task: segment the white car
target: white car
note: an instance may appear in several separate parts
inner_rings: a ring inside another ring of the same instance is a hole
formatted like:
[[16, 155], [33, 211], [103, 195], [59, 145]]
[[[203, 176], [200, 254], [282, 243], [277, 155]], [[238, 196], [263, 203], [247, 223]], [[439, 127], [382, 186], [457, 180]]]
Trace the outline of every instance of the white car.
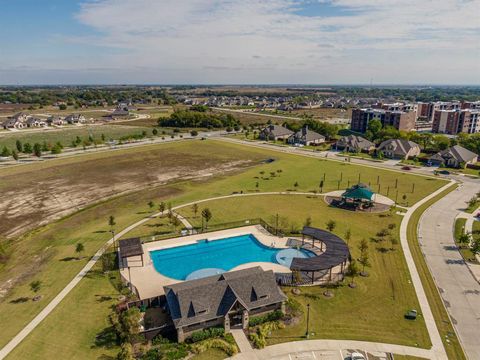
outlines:
[[353, 360], [366, 360], [364, 355], [361, 355], [363, 354], [357, 352], [353, 352], [352, 354], [351, 352], [350, 359]]

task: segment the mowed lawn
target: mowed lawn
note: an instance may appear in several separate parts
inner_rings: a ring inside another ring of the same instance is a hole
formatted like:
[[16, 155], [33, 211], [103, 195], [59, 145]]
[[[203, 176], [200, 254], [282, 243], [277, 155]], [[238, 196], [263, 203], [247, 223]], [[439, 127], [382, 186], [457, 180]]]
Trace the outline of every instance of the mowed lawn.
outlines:
[[[311, 217], [312, 225], [325, 229], [326, 221], [336, 220], [335, 234], [343, 237], [347, 229], [351, 230], [352, 238], [349, 245], [354, 259], [359, 257], [358, 245], [362, 239], [368, 240], [371, 265], [369, 278], [356, 278], [357, 288], [353, 289], [343, 285], [333, 290], [335, 297], [329, 300], [322, 295], [325, 289], [317, 286], [301, 288], [302, 295], [294, 296], [287, 287], [283, 289], [288, 295], [301, 303], [305, 311], [307, 303], [311, 304], [311, 316], [310, 329], [314, 333], [313, 338], [349, 339], [401, 344], [411, 346], [430, 347], [430, 342], [424, 322], [421, 317], [415, 322], [404, 320], [404, 314], [409, 309], [420, 309], [400, 245], [396, 245], [392, 251], [390, 241], [376, 242], [372, 240], [379, 230], [386, 228], [388, 224], [396, 224], [393, 232], [398, 240], [398, 232], [401, 216], [393, 215], [353, 212], [329, 207], [321, 197], [314, 198], [300, 195], [261, 195], [253, 197], [234, 198], [210, 201], [200, 205], [200, 209], [208, 207], [212, 213], [211, 225], [226, 222], [259, 217], [271, 222], [277, 213], [281, 219], [288, 219], [289, 226], [301, 227], [307, 217]], [[268, 343], [298, 340], [305, 334], [305, 318], [299, 324], [274, 332]], [[201, 216], [194, 217], [190, 206], [178, 211], [197, 226], [201, 224]]]
[[84, 126], [75, 127], [71, 126], [59, 129], [50, 129], [32, 132], [21, 132], [23, 131], [5, 133], [0, 136], [0, 147], [5, 146], [12, 150], [16, 148], [16, 141], [19, 140], [23, 143], [29, 142], [30, 144], [47, 142], [47, 144], [54, 144], [59, 141], [66, 147], [70, 147], [77, 136], [86, 141], [90, 135], [97, 139], [101, 139], [102, 133], [107, 140], [112, 139], [118, 139], [123, 136], [133, 135], [142, 133], [142, 131], [146, 131], [148, 135], [152, 135], [151, 128], [144, 126], [135, 126], [135, 124], [126, 123], [122, 126], [106, 125]]
[[[213, 162], [224, 163], [232, 159], [253, 161], [251, 165], [257, 165], [251, 168], [242, 167], [232, 173], [214, 172], [200, 180], [177, 180], [172, 185], [153, 186], [88, 207], [63, 219], [29, 233], [14, 242], [11, 260], [0, 271], [0, 278], [6, 279], [6, 270], [14, 274], [17, 268], [32, 267], [22, 278], [19, 285], [0, 302], [0, 315], [3, 327], [0, 333], [0, 346], [4, 345], [24, 326], [68, 283], [87, 261], [87, 257], [93, 255], [109, 237], [107, 219], [114, 214], [117, 224], [115, 229], [119, 230], [152, 213], [147, 205], [151, 199], [157, 206], [160, 201], [171, 202], [174, 206], [191, 201], [238, 192], [271, 191], [284, 191], [288, 189], [307, 191], [318, 189], [319, 180], [327, 173], [323, 192], [337, 189], [336, 177], [355, 179], [361, 173], [362, 181], [376, 182], [378, 175], [382, 184], [393, 184], [398, 179], [398, 189], [407, 192], [415, 182], [415, 191], [409, 194], [410, 201], [416, 201], [444, 184], [441, 180], [341, 163], [277, 153], [264, 150], [210, 140], [205, 141], [188, 141], [169, 146], [165, 145], [168, 153], [173, 146], [178, 156], [171, 166], [182, 164], [194, 164], [197, 157], [199, 166], [203, 164], [201, 159], [207, 157]], [[103, 170], [103, 176], [98, 178], [101, 183], [106, 179], [115, 179], [114, 171], [124, 169], [124, 176], [133, 174], [124, 166], [129, 158], [126, 154], [120, 163], [112, 151], [112, 165], [104, 158], [105, 167], [98, 167], [98, 161], [90, 161], [91, 167]], [[69, 345], [59, 342], [56, 337], [39, 333], [38, 328], [20, 345], [33, 352], [36, 348], [31, 340], [41, 335], [46, 342], [62, 348], [67, 357]], [[33, 280], [42, 280], [41, 301], [14, 302], [20, 298], [33, 296], [28, 285]], [[88, 301], [88, 292], [73, 292], [65, 304]], [[266, 205], [267, 216], [290, 207], [287, 203]], [[74, 249], [77, 242], [82, 242], [86, 248], [82, 260], [68, 259], [76, 256]], [[70, 317], [72, 322], [84, 317], [83, 312], [75, 312], [73, 305]], [[341, 222], [345, 212], [334, 213], [340, 232], [342, 232]], [[299, 225], [303, 223], [307, 210], [293, 218]], [[212, 222], [221, 221], [221, 212], [213, 209], [214, 215]], [[258, 159], [274, 158], [272, 163], [257, 164]], [[36, 168], [39, 173], [51, 171], [44, 164]], [[69, 336], [85, 339], [82, 331]], [[324, 206], [321, 199], [317, 199], [314, 208]], [[96, 329], [98, 319], [92, 319], [91, 326]], [[239, 217], [253, 217], [253, 212], [248, 212], [248, 216], [238, 213]], [[96, 180], [90, 178], [90, 186], [96, 186]], [[393, 262], [399, 256], [396, 251], [392, 254]], [[374, 273], [371, 278], [360, 280], [369, 282], [376, 277]], [[148, 166], [155, 164], [154, 159], [149, 159]], [[84, 358], [90, 358], [89, 352], [85, 350]], [[420, 343], [426, 343], [418, 332]], [[255, 199], [249, 198], [250, 204], [256, 204]], [[157, 151], [159, 159], [163, 156], [162, 151]], [[89, 346], [96, 340], [91, 336]], [[365, 291], [360, 285], [358, 293]], [[270, 172], [276, 172], [275, 178], [271, 176]], [[387, 252], [385, 262], [391, 256]], [[321, 219], [320, 226], [326, 221]], [[316, 216], [312, 210], [312, 219]], [[165, 169], [170, 169], [167, 162]]]

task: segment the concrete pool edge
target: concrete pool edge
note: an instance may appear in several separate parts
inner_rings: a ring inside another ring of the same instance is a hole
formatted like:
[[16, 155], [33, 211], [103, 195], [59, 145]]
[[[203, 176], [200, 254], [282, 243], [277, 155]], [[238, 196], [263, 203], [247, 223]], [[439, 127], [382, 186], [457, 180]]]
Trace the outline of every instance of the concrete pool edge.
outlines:
[[[133, 287], [140, 299], [145, 299], [150, 297], [159, 295], [159, 288], [161, 295], [163, 292], [163, 286], [185, 281], [170, 278], [163, 275], [155, 270], [150, 254], [151, 251], [181, 246], [183, 245], [194, 244], [199, 240], [203, 240], [207, 239], [211, 241], [220, 240], [226, 238], [250, 234], [252, 234], [257, 240], [261, 244], [269, 248], [273, 243], [277, 249], [288, 248], [287, 243], [288, 237], [281, 238], [270, 234], [262, 227], [258, 225], [250, 225], [244, 227], [217, 231], [162, 240], [146, 243], [142, 245], [144, 252], [144, 266], [138, 261], [134, 259], [129, 259], [128, 263], [129, 267], [125, 267], [120, 270], [122, 278], [127, 282], [131, 281]], [[228, 271], [232, 271], [255, 266], [260, 266], [265, 270], [272, 270], [276, 272], [290, 273], [290, 269], [284, 266], [279, 264], [260, 262], [244, 263]]]

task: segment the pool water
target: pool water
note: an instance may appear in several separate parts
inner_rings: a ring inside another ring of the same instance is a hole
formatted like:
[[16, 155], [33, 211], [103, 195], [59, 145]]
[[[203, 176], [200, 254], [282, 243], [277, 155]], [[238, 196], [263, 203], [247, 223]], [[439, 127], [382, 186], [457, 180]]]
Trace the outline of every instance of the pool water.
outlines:
[[231, 270], [236, 267], [243, 264], [253, 262], [269, 262], [283, 265], [289, 267], [293, 257], [300, 257], [304, 258], [313, 256], [314, 254], [308, 251], [301, 249], [281, 249], [264, 246], [251, 234], [244, 235], [211, 241], [201, 240], [193, 244], [158, 250], [151, 251], [150, 254], [154, 267], [158, 272], [167, 277], [179, 280], [189, 280], [209, 276]]

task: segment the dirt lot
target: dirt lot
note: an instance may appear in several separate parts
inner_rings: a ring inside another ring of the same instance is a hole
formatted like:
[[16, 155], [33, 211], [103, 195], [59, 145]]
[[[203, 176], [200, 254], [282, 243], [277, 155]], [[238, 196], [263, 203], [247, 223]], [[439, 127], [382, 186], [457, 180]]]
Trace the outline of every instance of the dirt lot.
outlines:
[[87, 205], [109, 197], [176, 180], [199, 178], [215, 175], [252, 165], [258, 161], [258, 156], [247, 152], [239, 153], [237, 149], [226, 146], [220, 154], [217, 145], [199, 141], [186, 141], [181, 143], [152, 146], [84, 156], [0, 170], [0, 219], [0, 235], [12, 237], [81, 209]]

